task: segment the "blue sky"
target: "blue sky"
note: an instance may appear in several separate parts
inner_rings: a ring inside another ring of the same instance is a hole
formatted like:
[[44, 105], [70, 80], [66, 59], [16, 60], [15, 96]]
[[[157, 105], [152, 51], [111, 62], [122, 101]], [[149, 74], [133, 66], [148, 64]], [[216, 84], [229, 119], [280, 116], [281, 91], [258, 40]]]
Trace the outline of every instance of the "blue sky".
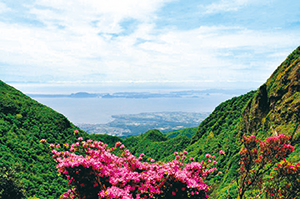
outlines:
[[296, 0], [201, 0], [82, 0], [13, 0], [0, 0], [0, 79], [28, 93], [43, 92], [47, 93], [70, 92], [85, 90], [98, 92], [108, 87], [205, 89], [209, 88], [244, 88], [254, 89], [260, 86], [271, 74], [276, 68], [294, 49], [300, 45], [300, 3]]

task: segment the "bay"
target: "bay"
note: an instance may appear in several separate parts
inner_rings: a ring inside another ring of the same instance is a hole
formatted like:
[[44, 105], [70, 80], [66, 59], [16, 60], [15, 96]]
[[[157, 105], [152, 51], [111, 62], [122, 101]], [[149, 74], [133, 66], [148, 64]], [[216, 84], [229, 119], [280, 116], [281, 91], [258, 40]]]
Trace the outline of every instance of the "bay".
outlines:
[[176, 97], [168, 98], [147, 98], [143, 99], [129, 98], [80, 98], [58, 97], [57, 98], [37, 97], [33, 98], [43, 104], [66, 116], [72, 123], [77, 124], [81, 123], [100, 124], [105, 124], [113, 120], [112, 115], [130, 114], [134, 114], [154, 112], [199, 112], [197, 113], [206, 112], [212, 112], [217, 105], [224, 101], [233, 97], [235, 95], [225, 94], [215, 94], [205, 95], [195, 98], [190, 97], [174, 98]]

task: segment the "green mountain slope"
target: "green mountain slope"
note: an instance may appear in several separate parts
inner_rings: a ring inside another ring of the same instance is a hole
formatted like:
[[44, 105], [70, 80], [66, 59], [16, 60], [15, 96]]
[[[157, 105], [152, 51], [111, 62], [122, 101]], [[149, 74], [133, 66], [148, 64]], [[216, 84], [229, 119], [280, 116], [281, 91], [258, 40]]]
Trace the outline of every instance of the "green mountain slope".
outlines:
[[[256, 91], [252, 91], [246, 94], [226, 101], [217, 106], [210, 116], [205, 119], [198, 127], [185, 129], [164, 134], [157, 130], [151, 130], [139, 136], [134, 136], [124, 139], [123, 142], [127, 148], [129, 148], [132, 153], [137, 156], [142, 153], [145, 153], [146, 157], [150, 157], [158, 161], [170, 161], [174, 159], [174, 152], [187, 150], [189, 152], [187, 156], [189, 157], [193, 157], [198, 161], [205, 159], [205, 154], [208, 153], [217, 154], [221, 149], [225, 151], [227, 155], [220, 160], [219, 165], [223, 174], [219, 175], [217, 178], [211, 179], [211, 184], [219, 184], [214, 194], [220, 195], [218, 197], [222, 198], [226, 192], [236, 173], [238, 166], [238, 159], [237, 154], [240, 149], [240, 143], [239, 126], [242, 115], [242, 111], [250, 100], [254, 97]], [[186, 135], [192, 136], [190, 135], [195, 134], [189, 139]], [[232, 189], [233, 195], [234, 197], [234, 189]]]
[[192, 127], [190, 128], [186, 128], [178, 130], [165, 133], [164, 133], [167, 137], [172, 138], [179, 136], [188, 136], [186, 137], [191, 138], [197, 131], [198, 127]]
[[[238, 153], [241, 147], [240, 136], [254, 134], [261, 138], [280, 133], [292, 135], [292, 144], [298, 146], [300, 140], [300, 129], [299, 125], [300, 115], [299, 109], [300, 105], [300, 47], [298, 47], [275, 71], [267, 81], [259, 89], [223, 102], [196, 128], [191, 128], [164, 134], [157, 130], [151, 130], [138, 136], [129, 137], [125, 139], [106, 135], [88, 135], [80, 130], [80, 136], [104, 141], [111, 146], [116, 142], [121, 141], [136, 157], [141, 153], [156, 160], [170, 161], [174, 158], [173, 152], [187, 150], [187, 156], [199, 161], [205, 158], [205, 153], [217, 154], [220, 149], [226, 151], [226, 156], [222, 156], [218, 165], [222, 173], [215, 178], [209, 179], [211, 184], [215, 185], [212, 198], [237, 198], [237, 189], [235, 179], [237, 174], [239, 158]], [[58, 198], [61, 193], [66, 190], [67, 182], [57, 175], [55, 164], [47, 147], [39, 143], [40, 139], [45, 138], [50, 143], [58, 143], [73, 142], [75, 138], [73, 131], [77, 128], [62, 115], [45, 106], [38, 103], [0, 80], [0, 167], [9, 167], [18, 168], [16, 175], [26, 189], [27, 196], [35, 195], [40, 198]], [[297, 146], [290, 159], [294, 161], [300, 161], [300, 150]]]
[[[157, 161], [170, 161], [174, 159], [174, 152], [186, 150], [190, 153], [186, 156], [193, 157], [198, 161], [205, 159], [205, 154], [208, 153], [217, 154], [222, 149], [228, 154], [220, 160], [219, 165], [223, 174], [219, 175], [217, 178], [211, 179], [211, 184], [219, 184], [214, 194], [220, 195], [212, 198], [225, 197], [228, 186], [234, 179], [238, 166], [238, 159], [237, 154], [240, 149], [240, 144], [239, 125], [242, 115], [242, 111], [250, 100], [254, 97], [256, 91], [253, 91], [241, 96], [233, 98], [222, 103], [200, 124], [198, 128], [185, 129], [165, 134], [164, 134], [157, 130], [151, 130], [139, 136], [135, 136], [127, 138], [122, 142], [128, 147], [133, 154], [137, 156], [141, 153], [145, 153], [146, 157], [154, 158]], [[191, 139], [184, 135], [195, 134]], [[233, 195], [234, 197], [234, 189], [232, 189]]]
[[[298, 47], [276, 70], [267, 81], [256, 91], [249, 92], [248, 94], [237, 97], [222, 103], [215, 109], [213, 113], [200, 124], [197, 133], [191, 138], [191, 144], [186, 148], [189, 152], [189, 156], [194, 156], [198, 160], [203, 159], [205, 153], [211, 153], [215, 154], [221, 149], [225, 151], [227, 155], [218, 163], [223, 174], [211, 180], [211, 183], [216, 185], [212, 197], [215, 198], [237, 197], [235, 178], [237, 174], [238, 164], [239, 158], [238, 153], [241, 147], [240, 139], [243, 134], [247, 135], [254, 134], [261, 138], [265, 138], [274, 134], [278, 134], [283, 133], [287, 135], [292, 135], [292, 144], [297, 146], [299, 142], [299, 130], [300, 86], [300, 47]], [[300, 150], [296, 147], [295, 151], [290, 158], [295, 161], [300, 161]]]
[[[39, 103], [10, 86], [0, 80], [0, 155], [0, 168], [12, 168], [16, 170], [15, 178], [21, 183], [25, 190], [27, 197], [31, 196], [35, 196], [39, 198], [58, 198], [62, 193], [66, 191], [67, 181], [58, 175], [56, 168], [56, 164], [51, 157], [52, 155], [48, 147], [40, 143], [40, 139], [47, 139], [48, 143], [73, 143], [76, 138], [73, 132], [78, 128], [67, 120], [63, 115]], [[141, 153], [145, 153], [147, 156], [158, 160], [167, 156], [175, 151], [181, 151], [190, 144], [190, 139], [181, 132], [176, 138], [169, 138], [161, 132], [157, 130], [152, 130], [136, 137], [131, 137], [124, 139], [115, 136], [105, 135], [90, 135], [80, 130], [80, 135], [86, 139], [90, 138], [96, 140], [100, 140], [112, 146], [118, 141], [122, 142], [137, 156]], [[188, 129], [187, 133], [192, 133]]]
[[136, 156], [138, 157], [141, 153], [145, 153], [145, 157], [150, 157], [158, 161], [163, 159], [176, 151], [182, 151], [189, 145], [190, 141], [189, 137], [183, 136], [178, 136], [174, 138], [169, 138], [161, 132], [158, 130], [153, 129], [155, 130], [150, 130], [145, 133], [138, 136], [134, 136], [126, 138], [123, 142], [127, 148], [129, 148], [132, 153]]
[[142, 153], [144, 153], [146, 157], [150, 157], [158, 161], [164, 161], [171, 160], [175, 157], [173, 155], [175, 151], [183, 151], [190, 143], [191, 138], [197, 131], [198, 127], [193, 127], [191, 128], [182, 129], [165, 133], [155, 129], [154, 130], [150, 130], [138, 136], [134, 136], [128, 137], [122, 140], [126, 147], [137, 157]]
[[300, 46], [294, 50], [278, 68], [274, 72], [268, 80], [259, 89], [256, 93], [253, 99], [249, 101], [242, 115], [240, 126], [240, 131], [249, 134], [255, 134], [260, 137], [265, 137], [270, 135], [283, 133], [292, 137], [292, 145], [296, 146], [295, 152], [291, 154], [290, 159], [295, 162], [300, 162], [300, 125], [299, 127], [300, 119]]
[[[38, 103], [12, 87], [0, 81], [0, 155], [0, 167], [11, 168], [17, 168], [18, 172], [15, 174], [21, 183], [25, 187], [26, 195], [31, 196], [35, 195], [40, 198], [59, 198], [60, 194], [66, 190], [66, 181], [57, 176], [56, 164], [52, 159], [48, 148], [38, 142], [44, 138], [50, 143], [59, 143], [72, 142], [75, 138], [72, 132], [77, 128], [64, 117], [64, 116], [43, 105]], [[82, 136], [87, 135], [83, 132], [81, 132]]]
[[293, 139], [298, 142], [299, 138], [300, 127], [298, 126], [300, 119], [300, 46], [293, 52], [287, 58], [275, 71], [267, 81], [267, 82], [260, 87], [255, 96], [248, 104], [244, 112], [240, 127], [241, 131], [249, 133], [254, 133], [258, 134], [260, 132], [270, 135], [273, 131], [280, 132], [284, 132], [287, 134], [293, 134]]
[[[185, 149], [189, 152], [187, 157], [194, 157], [198, 161], [205, 159], [205, 153], [216, 154], [221, 150], [225, 150], [226, 154], [219, 162], [218, 166], [222, 172], [219, 176], [211, 180], [210, 184], [218, 185], [215, 190], [213, 198], [225, 198], [228, 187], [235, 178], [236, 173], [238, 166], [238, 159], [237, 154], [240, 149], [239, 123], [241, 118], [241, 112], [247, 103], [254, 95], [256, 91], [253, 91], [241, 96], [233, 98], [224, 102], [217, 106], [210, 116], [203, 121], [199, 126], [197, 133], [192, 137], [190, 145]], [[233, 192], [232, 197], [236, 197]]]

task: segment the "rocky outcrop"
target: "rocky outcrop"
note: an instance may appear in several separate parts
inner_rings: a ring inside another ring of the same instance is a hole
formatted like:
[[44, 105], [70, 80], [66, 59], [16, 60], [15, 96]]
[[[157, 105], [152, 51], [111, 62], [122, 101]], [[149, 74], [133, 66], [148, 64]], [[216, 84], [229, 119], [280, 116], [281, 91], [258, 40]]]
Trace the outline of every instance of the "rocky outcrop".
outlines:
[[269, 134], [277, 132], [288, 134], [293, 134], [293, 136], [298, 137], [297, 132], [300, 131], [298, 125], [300, 121], [300, 50], [299, 46], [292, 54], [288, 56], [286, 60], [278, 67], [267, 81], [267, 82], [260, 87], [254, 97], [249, 101], [242, 114], [242, 117], [240, 125], [240, 131], [245, 134], [256, 134], [259, 132], [263, 132]]

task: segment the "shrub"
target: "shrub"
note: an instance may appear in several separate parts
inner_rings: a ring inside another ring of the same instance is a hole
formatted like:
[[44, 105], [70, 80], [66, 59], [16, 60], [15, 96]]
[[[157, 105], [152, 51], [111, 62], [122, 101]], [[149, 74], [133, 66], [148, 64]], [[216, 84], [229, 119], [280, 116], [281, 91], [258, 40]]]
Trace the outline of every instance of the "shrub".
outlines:
[[[207, 153], [207, 161], [195, 162], [191, 159], [191, 163], [186, 164], [182, 162], [186, 157], [187, 151], [177, 154], [174, 160], [166, 163], [158, 162], [151, 158], [146, 161], [142, 161], [144, 154], [142, 154], [137, 158], [130, 153], [121, 142], [117, 142], [114, 147], [110, 148], [105, 144], [99, 141], [88, 140], [83, 142], [81, 136], [78, 142], [69, 145], [65, 144], [62, 148], [60, 145], [49, 144], [52, 149], [53, 156], [58, 163], [57, 167], [59, 172], [65, 175], [69, 182], [72, 188], [62, 195], [61, 198], [82, 198], [86, 199], [103, 198], [189, 198], [207, 198], [210, 188], [203, 180], [216, 171], [215, 163], [217, 164], [215, 157]], [[224, 155], [224, 151], [219, 154]]]

